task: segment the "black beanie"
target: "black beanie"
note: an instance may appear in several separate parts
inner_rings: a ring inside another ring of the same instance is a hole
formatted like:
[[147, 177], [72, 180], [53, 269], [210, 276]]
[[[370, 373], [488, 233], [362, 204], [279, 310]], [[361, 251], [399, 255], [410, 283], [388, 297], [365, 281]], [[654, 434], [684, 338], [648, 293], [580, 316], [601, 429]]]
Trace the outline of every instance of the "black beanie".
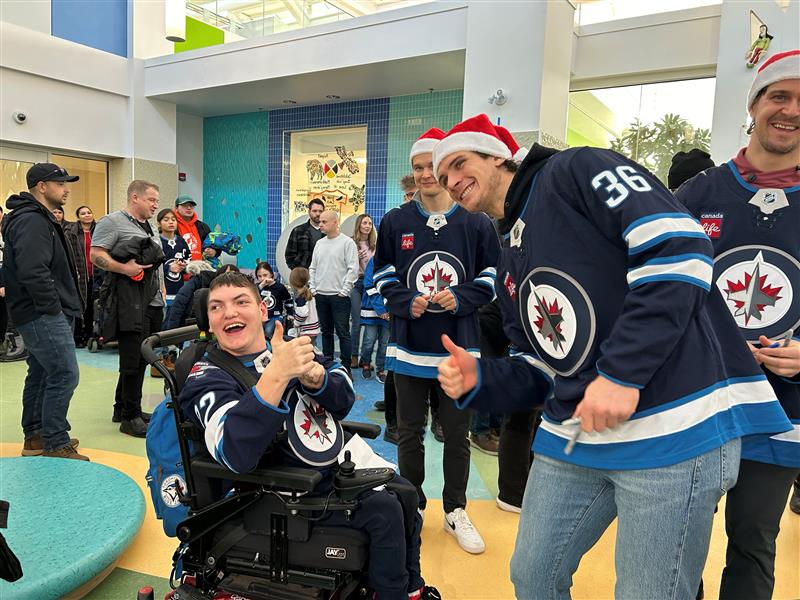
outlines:
[[715, 166], [708, 153], [696, 148], [686, 152], [680, 151], [673, 156], [671, 166], [668, 173], [668, 189], [675, 190], [683, 183], [702, 171]]

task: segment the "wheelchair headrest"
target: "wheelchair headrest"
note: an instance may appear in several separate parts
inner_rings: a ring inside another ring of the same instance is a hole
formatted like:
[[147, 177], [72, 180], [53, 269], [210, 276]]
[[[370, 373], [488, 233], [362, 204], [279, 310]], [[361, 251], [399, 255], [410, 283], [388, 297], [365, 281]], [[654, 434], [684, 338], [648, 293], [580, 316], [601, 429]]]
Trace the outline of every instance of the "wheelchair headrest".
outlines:
[[[208, 307], [209, 288], [203, 288], [195, 292], [193, 298], [193, 310], [197, 321], [197, 325], [201, 332], [209, 332]], [[275, 325], [275, 321], [270, 321], [265, 326], [265, 336], [267, 340], [271, 340], [274, 332]]]
[[197, 325], [201, 332], [209, 332], [208, 307], [209, 288], [203, 288], [194, 292], [193, 301], [193, 311], [197, 321]]

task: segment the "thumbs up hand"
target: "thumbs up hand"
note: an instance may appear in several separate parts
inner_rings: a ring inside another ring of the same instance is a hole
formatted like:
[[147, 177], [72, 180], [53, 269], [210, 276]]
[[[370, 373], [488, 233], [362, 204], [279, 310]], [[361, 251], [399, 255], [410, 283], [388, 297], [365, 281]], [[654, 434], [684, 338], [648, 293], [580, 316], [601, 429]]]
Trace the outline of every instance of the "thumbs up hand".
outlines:
[[442, 335], [442, 342], [445, 349], [451, 355], [438, 366], [438, 379], [445, 393], [451, 398], [456, 399], [471, 391], [477, 384], [477, 359], [471, 355], [463, 348], [457, 345], [446, 335]]

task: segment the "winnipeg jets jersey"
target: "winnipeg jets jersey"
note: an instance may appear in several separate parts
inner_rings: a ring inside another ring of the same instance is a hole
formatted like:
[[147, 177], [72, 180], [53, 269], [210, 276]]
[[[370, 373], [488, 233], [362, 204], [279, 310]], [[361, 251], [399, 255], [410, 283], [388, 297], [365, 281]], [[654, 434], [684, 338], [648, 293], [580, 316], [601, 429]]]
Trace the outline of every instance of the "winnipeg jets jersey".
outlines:
[[[189, 419], [203, 431], [206, 450], [218, 462], [235, 472], [248, 472], [256, 468], [264, 453], [274, 443], [278, 432], [286, 431], [286, 439], [278, 444], [278, 452], [269, 454], [272, 463], [309, 468], [325, 469], [334, 463], [343, 444], [343, 435], [339, 421], [347, 415], [355, 399], [352, 382], [340, 364], [321, 357], [316, 358], [326, 369], [325, 381], [319, 390], [306, 390], [296, 378], [289, 382], [278, 406], [273, 406], [260, 397], [255, 387], [246, 390], [228, 373], [205, 358], [194, 365], [178, 398], [185, 418]], [[258, 376], [251, 356], [242, 358], [243, 364]]]
[[[412, 201], [388, 212], [381, 221], [374, 261], [374, 283], [391, 314], [392, 340], [387, 350], [387, 369], [406, 375], [432, 379], [437, 378], [437, 365], [448, 356], [441, 343], [441, 335], [445, 334], [478, 357], [479, 328], [476, 309], [495, 298], [494, 285], [499, 249], [499, 241], [490, 220], [483, 214], [471, 214], [455, 204], [446, 214], [429, 214], [419, 201]], [[414, 298], [421, 295], [428, 298], [445, 289], [451, 289], [458, 303], [454, 311], [448, 311], [432, 303], [420, 318], [412, 318], [411, 307]]]
[[[497, 291], [509, 338], [518, 350], [511, 360], [480, 360], [479, 385], [459, 404], [507, 411], [539, 403], [546, 395], [545, 416], [534, 443], [534, 451], [567, 462], [600, 469], [658, 468], [695, 457], [745, 434], [786, 431], [790, 426], [768, 382], [741, 340], [734, 322], [712, 325], [705, 307], [713, 274], [712, 245], [699, 224], [657, 180], [639, 165], [611, 151], [586, 148], [571, 149], [551, 155], [539, 146], [523, 162], [508, 192], [502, 256], [497, 269]], [[581, 433], [571, 455], [563, 450], [575, 429], [559, 424], [572, 416], [588, 384], [599, 375], [640, 392], [638, 407], [629, 420], [602, 432]]]
[[[715, 255], [712, 289], [719, 294], [719, 301], [714, 304], [722, 313], [732, 315], [745, 339], [756, 345], [761, 335], [781, 342], [790, 331], [796, 340], [800, 339], [800, 199], [800, 186], [779, 190], [759, 189], [744, 181], [732, 161], [693, 178], [679, 189], [676, 195], [700, 222], [713, 243]], [[749, 436], [743, 440], [742, 458], [789, 467], [800, 467], [800, 376], [789, 378], [781, 377], [764, 368], [765, 373], [793, 426], [792, 431], [771, 435]]]

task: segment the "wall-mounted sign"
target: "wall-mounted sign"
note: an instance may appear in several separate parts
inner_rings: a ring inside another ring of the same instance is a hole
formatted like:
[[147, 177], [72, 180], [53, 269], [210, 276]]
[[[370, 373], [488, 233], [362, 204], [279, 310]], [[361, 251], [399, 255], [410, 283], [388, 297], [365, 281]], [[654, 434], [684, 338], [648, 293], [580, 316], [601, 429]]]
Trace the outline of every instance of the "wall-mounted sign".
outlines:
[[366, 148], [367, 126], [291, 132], [289, 187], [288, 211], [284, 211], [287, 223], [307, 213], [307, 205], [311, 199], [320, 198], [327, 208], [340, 214], [340, 222], [351, 215], [363, 212], [365, 199], [366, 167]]

